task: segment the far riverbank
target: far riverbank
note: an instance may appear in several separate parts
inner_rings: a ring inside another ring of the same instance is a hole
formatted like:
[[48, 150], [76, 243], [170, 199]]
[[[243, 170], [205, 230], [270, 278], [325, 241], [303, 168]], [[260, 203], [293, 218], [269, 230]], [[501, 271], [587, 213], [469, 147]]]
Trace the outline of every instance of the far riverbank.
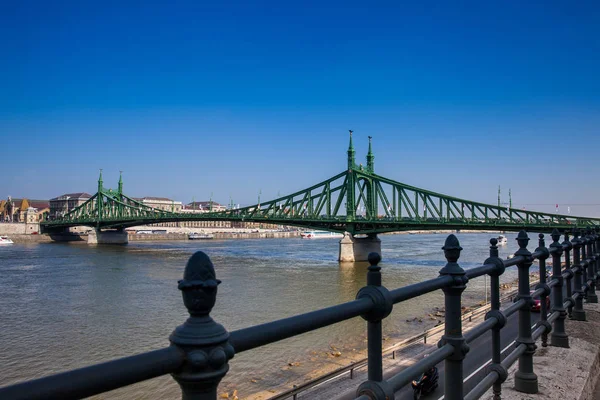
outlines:
[[[187, 241], [189, 233], [208, 233], [212, 235], [214, 239], [222, 240], [237, 239], [261, 239], [294, 238], [300, 237], [301, 230], [285, 231], [277, 231], [262, 229], [253, 230], [253, 231], [238, 229], [225, 230], [221, 229], [205, 229], [201, 230], [195, 229], [171, 227], [167, 228], [148, 226], [139, 226], [135, 230], [166, 230], [166, 233], [143, 234], [137, 234], [131, 231], [128, 236], [130, 242], [147, 241]], [[46, 243], [54, 241], [69, 242], [87, 242], [88, 235], [84, 233], [75, 233], [57, 236], [53, 238], [46, 234], [12, 234], [7, 236], [16, 243]], [[386, 233], [379, 235], [398, 235], [447, 234], [456, 233], [459, 231], [453, 230], [425, 231], [418, 230], [416, 231], [402, 231]], [[500, 231], [483, 231], [461, 230], [460, 233], [479, 233], [498, 234]]]

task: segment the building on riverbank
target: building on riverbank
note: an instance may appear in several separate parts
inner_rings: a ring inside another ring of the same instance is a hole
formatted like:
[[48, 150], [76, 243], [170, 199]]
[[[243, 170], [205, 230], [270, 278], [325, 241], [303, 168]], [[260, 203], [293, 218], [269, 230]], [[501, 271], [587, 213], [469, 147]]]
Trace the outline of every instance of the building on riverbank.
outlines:
[[4, 200], [0, 201], [0, 222], [11, 220], [16, 223], [35, 223], [46, 218], [50, 211], [48, 200], [39, 200], [23, 198], [11, 199], [12, 205], [12, 218], [9, 218], [8, 212], [9, 214], [8, 200]]
[[64, 194], [60, 196], [53, 198], [49, 200], [49, 217], [51, 220], [57, 218], [62, 217], [70, 211], [81, 205], [90, 199], [93, 196], [85, 192], [78, 192], [76, 193], [72, 193]]

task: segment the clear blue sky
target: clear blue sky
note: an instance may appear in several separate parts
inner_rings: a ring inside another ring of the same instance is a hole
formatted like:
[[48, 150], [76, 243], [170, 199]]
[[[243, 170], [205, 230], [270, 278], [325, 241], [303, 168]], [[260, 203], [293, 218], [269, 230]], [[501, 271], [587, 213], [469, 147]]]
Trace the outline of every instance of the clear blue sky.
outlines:
[[498, 184], [503, 188], [504, 201], [510, 186], [515, 206], [552, 211], [555, 203], [571, 206], [572, 213], [599, 216], [600, 212], [600, 204], [600, 23], [600, 5], [597, 1], [483, 2], [376, 2], [233, 2], [225, 1], [127, 2], [42, 2], [4, 2], [0, 19], [0, 137], [3, 143], [0, 197], [50, 198], [68, 192], [95, 191], [99, 167], [104, 169], [105, 185], [116, 187], [119, 171], [124, 170], [125, 192], [133, 196], [167, 196], [185, 202], [208, 199], [212, 191], [216, 202], [255, 203], [260, 188], [265, 200], [323, 180], [345, 169], [348, 128], [354, 130], [357, 155], [364, 161], [368, 135], [373, 136], [377, 173], [419, 187], [474, 200], [496, 203]]

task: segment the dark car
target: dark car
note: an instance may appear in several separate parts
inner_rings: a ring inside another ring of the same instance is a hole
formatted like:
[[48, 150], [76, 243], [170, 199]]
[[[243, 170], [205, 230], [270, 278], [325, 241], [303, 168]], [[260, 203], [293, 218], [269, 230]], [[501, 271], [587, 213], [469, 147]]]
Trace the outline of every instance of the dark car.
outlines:
[[[533, 300], [533, 304], [531, 307], [531, 311], [536, 312], [540, 312], [541, 310], [541, 301], [540, 297], [534, 297]], [[550, 308], [550, 298], [547, 296], [545, 300], [546, 300], [546, 310], [549, 310]], [[534, 293], [532, 292], [531, 292], [532, 294]]]

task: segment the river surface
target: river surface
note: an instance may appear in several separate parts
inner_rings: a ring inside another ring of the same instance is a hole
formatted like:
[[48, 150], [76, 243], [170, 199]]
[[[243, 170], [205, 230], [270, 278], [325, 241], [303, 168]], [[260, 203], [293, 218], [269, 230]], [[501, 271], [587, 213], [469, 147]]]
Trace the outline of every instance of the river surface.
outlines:
[[[222, 279], [212, 317], [231, 331], [352, 300], [366, 281], [367, 263], [337, 263], [338, 239], [305, 240], [297, 238], [155, 242], [132, 242], [126, 246], [94, 246], [56, 243], [17, 245], [0, 247], [0, 386], [168, 346], [168, 335], [188, 317], [176, 284], [182, 276], [187, 259], [196, 251], [203, 250], [213, 259], [218, 279]], [[237, 391], [240, 398], [263, 398], [299, 383], [321, 371], [345, 364], [363, 355], [366, 344], [366, 324], [360, 317], [237, 355], [230, 362], [230, 371], [220, 386], [219, 393]], [[436, 277], [445, 262], [442, 249], [446, 234], [424, 234], [420, 235], [382, 235], [382, 263], [383, 285], [392, 289]], [[392, 314], [384, 322], [385, 348], [398, 340], [433, 326], [440, 318], [427, 316], [443, 305], [443, 294], [439, 291], [396, 305]], [[179, 387], [168, 375], [95, 397], [99, 399], [180, 399]], [[465, 234], [457, 234], [463, 249], [459, 262], [465, 269], [480, 265], [489, 255], [489, 240], [494, 234]], [[484, 279], [480, 278], [469, 282], [463, 305], [473, 305], [484, 300]], [[509, 244], [500, 248], [500, 256], [505, 258], [517, 249], [514, 234], [507, 234]], [[516, 276], [515, 268], [507, 270], [501, 282], [512, 281]], [[531, 240], [530, 251], [537, 247], [537, 240]]]

